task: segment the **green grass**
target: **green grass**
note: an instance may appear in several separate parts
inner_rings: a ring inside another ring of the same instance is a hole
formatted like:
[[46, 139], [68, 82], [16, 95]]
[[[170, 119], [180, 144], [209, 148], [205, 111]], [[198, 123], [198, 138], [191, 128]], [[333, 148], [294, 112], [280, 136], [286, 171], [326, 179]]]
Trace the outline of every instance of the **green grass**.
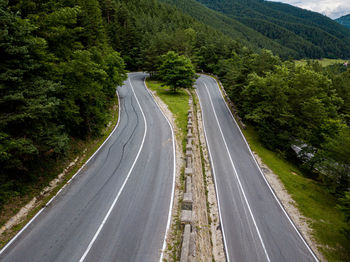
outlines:
[[184, 90], [180, 89], [175, 93], [172, 92], [168, 86], [162, 86], [160, 82], [151, 80], [146, 81], [148, 87], [152, 90], [156, 92], [157, 96], [161, 98], [164, 103], [168, 105], [169, 110], [171, 111], [175, 118], [175, 123], [180, 132], [176, 133], [177, 137], [182, 143], [183, 148], [185, 148], [186, 139], [187, 131], [187, 116], [189, 108], [188, 102], [189, 98], [189, 94]]
[[[316, 59], [311, 61], [316, 61], [320, 62], [323, 67], [324, 67], [335, 64], [343, 64], [348, 60], [338, 59], [329, 59], [326, 58], [322, 59]], [[307, 60], [303, 59], [304, 60], [299, 60], [295, 61], [296, 65], [304, 66], [307, 65]]]
[[285, 160], [280, 158], [278, 154], [267, 149], [259, 141], [257, 133], [250, 125], [246, 130], [243, 130], [244, 134], [253, 150], [261, 157], [263, 161], [280, 179], [288, 192], [296, 202], [300, 211], [305, 217], [310, 218], [310, 225], [313, 230], [314, 236], [317, 242], [323, 246], [320, 250], [328, 261], [349, 261], [350, 255], [350, 241], [345, 238], [341, 231], [345, 225], [342, 213], [335, 208], [336, 203], [336, 199], [331, 195], [327, 191], [322, 185], [313, 180], [306, 178], [298, 168]]
[[[181, 142], [183, 151], [185, 151], [187, 130], [188, 116], [189, 105], [188, 103], [189, 99], [189, 95], [184, 89], [180, 89], [175, 93], [171, 91], [169, 87], [165, 86], [162, 86], [161, 82], [151, 80], [147, 79], [146, 82], [148, 88], [156, 92], [157, 96], [167, 105], [169, 109], [172, 113], [175, 119], [176, 131], [176, 137], [177, 141]], [[182, 227], [180, 219], [182, 202], [182, 193], [180, 195], [177, 211], [173, 213], [174, 221], [171, 228], [171, 241], [167, 244], [167, 249], [169, 257], [172, 261], [179, 261], [180, 257], [181, 247]], [[185, 184], [184, 166], [181, 170], [180, 181], [180, 186], [179, 191], [183, 192]]]

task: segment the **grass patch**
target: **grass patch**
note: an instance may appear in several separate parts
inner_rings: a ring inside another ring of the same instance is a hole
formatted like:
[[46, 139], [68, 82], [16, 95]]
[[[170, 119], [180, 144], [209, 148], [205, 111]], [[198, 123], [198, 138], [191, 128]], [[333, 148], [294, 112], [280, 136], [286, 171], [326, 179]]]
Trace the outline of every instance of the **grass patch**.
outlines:
[[[182, 89], [178, 89], [176, 93], [172, 92], [168, 86], [162, 86], [161, 82], [148, 79], [146, 81], [147, 87], [153, 91], [155, 91], [157, 96], [167, 105], [169, 109], [172, 113], [175, 119], [176, 130], [175, 133], [177, 141], [181, 142], [183, 151], [185, 152], [187, 131], [188, 115], [189, 105], [188, 103], [189, 99], [189, 95], [186, 91]], [[185, 182], [184, 167], [182, 167], [179, 182], [180, 184], [179, 193], [180, 191], [177, 209], [173, 215], [173, 222], [171, 227], [171, 231], [169, 240], [171, 240], [167, 246], [167, 252], [171, 261], [179, 261], [180, 257], [183, 227], [180, 220], [181, 213], [181, 209], [183, 197], [183, 193], [185, 186]]]
[[183, 149], [185, 149], [186, 141], [188, 116], [189, 104], [188, 106], [189, 95], [186, 91], [182, 89], [178, 89], [176, 93], [172, 92], [168, 86], [162, 86], [161, 82], [147, 79], [146, 83], [147, 83], [148, 88], [156, 92], [157, 96], [167, 105], [169, 109], [175, 117], [175, 124], [179, 130], [176, 134], [178, 141], [182, 142]]
[[296, 65], [303, 66], [307, 65], [307, 61], [317, 61], [324, 67], [331, 65], [338, 64], [344, 64], [344, 63], [349, 60], [337, 59], [332, 59], [325, 58], [321, 59], [315, 59], [305, 60], [307, 59], [297, 60], [295, 61]]
[[278, 154], [265, 148], [259, 141], [257, 131], [249, 125], [243, 132], [250, 145], [251, 149], [257, 153], [261, 157], [263, 161], [280, 179], [288, 192], [296, 202], [301, 213], [306, 217], [311, 219], [310, 225], [313, 230], [314, 236], [318, 243], [324, 246], [320, 250], [329, 261], [347, 261], [350, 257], [350, 241], [345, 238], [341, 231], [345, 225], [343, 215], [340, 211], [335, 208], [336, 200], [322, 185], [313, 180], [306, 178], [300, 170], [294, 165], [281, 158]]

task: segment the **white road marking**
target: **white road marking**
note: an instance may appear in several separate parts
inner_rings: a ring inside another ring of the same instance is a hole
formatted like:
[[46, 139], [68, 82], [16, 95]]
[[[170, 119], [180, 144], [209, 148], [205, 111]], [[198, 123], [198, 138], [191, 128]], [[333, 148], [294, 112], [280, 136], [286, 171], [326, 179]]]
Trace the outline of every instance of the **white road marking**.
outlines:
[[133, 93], [140, 109], [143, 117], [145, 126], [145, 130], [141, 145], [134, 161], [118, 193], [104, 218], [95, 234], [84, 253], [80, 259], [79, 262], [83, 262], [88, 254], [106, 222], [111, 213], [121, 194], [132, 172], [142, 150], [146, 136], [147, 130], [147, 123], [143, 110], [135, 93], [134, 89], [129, 77], [129, 82]]
[[232, 158], [232, 157], [229, 151], [226, 140], [224, 136], [214, 107], [213, 104], [208, 88], [204, 81], [203, 82], [209, 97], [210, 103], [214, 113], [215, 118], [217, 122], [219, 129], [221, 135], [227, 152], [237, 180], [242, 193], [247, 206], [257, 232], [259, 238], [261, 243], [266, 257], [269, 262], [270, 262], [270, 259], [266, 249], [258, 227], [257, 225], [253, 214], [249, 203], [244, 190], [241, 182], [234, 164]]
[[26, 228], [36, 219], [39, 215], [60, 193], [66, 186], [68, 184], [77, 176], [80, 172], [89, 162], [100, 150], [109, 139], [114, 133], [118, 127], [120, 122], [120, 100], [118, 92], [117, 91], [118, 105], [118, 119], [117, 123], [115, 127], [110, 134], [105, 140], [102, 144], [95, 152], [81, 167], [67, 182], [46, 204], [43, 208], [39, 210], [37, 214], [16, 234], [0, 251], [0, 255], [19, 237], [21, 233], [23, 233]]
[[[314, 259], [318, 262], [319, 260], [306, 241], [297, 228], [278, 198], [268, 182], [259, 165], [253, 153], [252, 152], [250, 147], [238, 124], [235, 119], [225, 100], [221, 91], [219, 87], [218, 86], [222, 99], [223, 99], [228, 111], [229, 111], [232, 118], [248, 148], [251, 155], [254, 160], [255, 163], [259, 170], [259, 171], [267, 185], [274, 197], [277, 202], [290, 223], [304, 243], [309, 251], [312, 255]], [[216, 80], [210, 77], [212, 79], [217, 83]]]
[[171, 217], [174, 199], [175, 182], [176, 174], [176, 159], [175, 140], [174, 131], [172, 126], [169, 120], [163, 112], [160, 107], [153, 95], [148, 89], [146, 83], [146, 77], [144, 80], [144, 84], [148, 92], [153, 98], [160, 111], [163, 115], [164, 117], [167, 121], [171, 129], [172, 136], [173, 152], [173, 157], [174, 155], [173, 162], [174, 167], [173, 176], [173, 181], [171, 197], [167, 223], [166, 230], [163, 243], [160, 259], [159, 261], [162, 262], [163, 260], [164, 253], [166, 246], [166, 240], [168, 232], [170, 227], [171, 221]]
[[[225, 235], [224, 224], [222, 220], [222, 215], [221, 211], [220, 200], [218, 192], [217, 185], [215, 169], [214, 162], [211, 153], [211, 151], [205, 127], [205, 122], [203, 110], [202, 111], [202, 116], [203, 128], [205, 136], [205, 138], [208, 149], [210, 159], [210, 163], [213, 171], [214, 182], [216, 195], [217, 198], [219, 215], [223, 238], [225, 248], [225, 252], [227, 260], [227, 262], [230, 262], [229, 254], [227, 250], [227, 244]], [[199, 100], [201, 108], [203, 108], [201, 102], [200, 98]], [[197, 91], [196, 91], [198, 98], [199, 98]]]

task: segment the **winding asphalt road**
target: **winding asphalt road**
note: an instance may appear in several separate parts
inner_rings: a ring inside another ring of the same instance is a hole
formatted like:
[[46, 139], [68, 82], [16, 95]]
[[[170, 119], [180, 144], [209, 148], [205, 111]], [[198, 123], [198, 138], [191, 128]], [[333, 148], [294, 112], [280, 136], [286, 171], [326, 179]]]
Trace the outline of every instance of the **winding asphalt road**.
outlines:
[[219, 211], [226, 255], [228, 261], [271, 261], [282, 262], [294, 261], [298, 262], [307, 261], [317, 261], [317, 259], [291, 221], [261, 172], [243, 136], [225, 102], [215, 80], [209, 76], [201, 75], [198, 79], [196, 84], [203, 115], [204, 128], [214, 176], [217, 196], [219, 201]]
[[166, 233], [169, 226], [169, 217], [173, 199], [175, 164], [174, 138], [172, 128], [157, 106], [144, 84], [146, 74], [134, 72], [118, 91], [120, 99], [120, 122], [108, 140], [79, 173], [74, 178], [32, 221], [13, 241], [0, 251], [0, 261], [12, 262], [95, 261], [160, 261]]

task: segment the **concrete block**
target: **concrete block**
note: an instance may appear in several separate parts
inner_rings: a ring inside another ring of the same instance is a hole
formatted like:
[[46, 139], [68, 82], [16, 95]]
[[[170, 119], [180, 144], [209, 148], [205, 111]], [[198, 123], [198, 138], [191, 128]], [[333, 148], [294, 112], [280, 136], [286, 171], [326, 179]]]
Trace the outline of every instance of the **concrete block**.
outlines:
[[191, 176], [186, 176], [186, 185], [185, 190], [186, 188], [186, 193], [191, 193], [192, 191]]
[[189, 251], [189, 256], [196, 257], [196, 236], [195, 232], [192, 231], [190, 235]]
[[190, 138], [192, 138], [193, 137], [192, 130], [193, 129], [188, 129], [187, 137]]
[[193, 112], [193, 109], [191, 107], [188, 111], [189, 114]]
[[192, 157], [191, 156], [187, 156], [186, 159], [186, 167], [188, 168], [192, 168]]
[[181, 223], [186, 224], [191, 224], [192, 222], [192, 211], [190, 210], [182, 210], [181, 213]]
[[187, 142], [188, 144], [192, 144], [192, 142], [193, 138], [187, 138]]
[[192, 144], [188, 144], [187, 142], [186, 146], [186, 150], [192, 150]]
[[192, 194], [193, 193], [184, 193], [182, 204], [182, 210], [192, 210], [193, 201]]
[[189, 224], [185, 225], [184, 230], [182, 244], [181, 251], [180, 262], [189, 262], [189, 248], [190, 244], [191, 230], [191, 226], [192, 225]]
[[193, 153], [192, 150], [186, 150], [186, 158], [188, 156], [193, 157]]
[[188, 176], [186, 175], [191, 176], [192, 176], [193, 172], [193, 169], [191, 168], [185, 168], [185, 175]]
[[193, 133], [193, 127], [192, 123], [188, 123], [187, 127], [188, 131], [190, 128]]

